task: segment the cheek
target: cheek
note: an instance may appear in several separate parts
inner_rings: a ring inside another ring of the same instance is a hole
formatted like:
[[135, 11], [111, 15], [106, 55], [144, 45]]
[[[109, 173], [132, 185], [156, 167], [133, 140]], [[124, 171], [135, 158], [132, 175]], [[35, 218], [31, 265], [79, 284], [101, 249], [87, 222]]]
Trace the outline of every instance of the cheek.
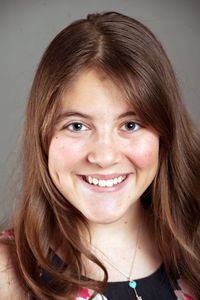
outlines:
[[146, 152], [145, 150], [142, 152], [138, 154], [138, 162], [141, 168], [144, 168], [149, 166], [154, 165], [156, 164], [157, 166], [158, 158], [158, 152], [153, 149], [146, 149]]
[[71, 169], [81, 158], [81, 153], [80, 148], [77, 144], [75, 145], [71, 143], [68, 143], [64, 140], [60, 138], [56, 137], [51, 141], [49, 149], [49, 168], [52, 169], [60, 171], [61, 170], [65, 170], [66, 172], [66, 168]]
[[152, 139], [148, 138], [140, 141], [139, 142], [139, 143], [132, 146], [132, 152], [131, 157], [133, 162], [137, 167], [142, 169], [145, 168], [151, 167], [153, 166], [157, 168], [159, 152], [159, 143], [158, 139]]

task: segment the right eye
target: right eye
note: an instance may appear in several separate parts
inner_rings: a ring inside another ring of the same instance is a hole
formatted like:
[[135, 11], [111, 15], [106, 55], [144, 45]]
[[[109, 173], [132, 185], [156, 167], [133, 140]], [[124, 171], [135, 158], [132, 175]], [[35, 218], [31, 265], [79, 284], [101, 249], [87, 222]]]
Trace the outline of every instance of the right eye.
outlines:
[[133, 121], [129, 121], [125, 123], [124, 123], [122, 127], [123, 130], [129, 132], [129, 133], [134, 132], [140, 129], [141, 127], [142, 126], [138, 123]]
[[65, 126], [64, 125], [64, 129], [67, 129], [72, 132], [77, 132], [84, 131], [88, 129], [85, 125], [80, 122], [73, 122], [69, 124]]

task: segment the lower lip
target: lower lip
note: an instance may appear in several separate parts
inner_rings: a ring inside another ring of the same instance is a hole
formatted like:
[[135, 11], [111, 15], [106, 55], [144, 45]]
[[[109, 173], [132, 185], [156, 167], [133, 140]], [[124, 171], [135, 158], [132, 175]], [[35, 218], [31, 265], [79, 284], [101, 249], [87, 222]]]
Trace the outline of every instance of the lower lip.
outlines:
[[82, 176], [78, 176], [78, 177], [82, 184], [90, 190], [94, 192], [101, 193], [103, 193], [116, 192], [120, 190], [127, 184], [129, 177], [129, 175], [128, 174], [124, 181], [122, 181], [122, 182], [112, 186], [113, 187], [101, 187], [97, 185], [87, 183], [83, 178]]

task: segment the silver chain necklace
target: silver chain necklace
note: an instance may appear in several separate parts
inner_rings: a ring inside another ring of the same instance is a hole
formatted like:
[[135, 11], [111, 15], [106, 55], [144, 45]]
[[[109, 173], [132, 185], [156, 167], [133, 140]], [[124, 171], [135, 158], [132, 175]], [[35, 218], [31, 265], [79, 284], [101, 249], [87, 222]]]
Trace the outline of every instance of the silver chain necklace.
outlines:
[[117, 268], [115, 264], [111, 261], [109, 257], [107, 257], [105, 253], [93, 245], [92, 246], [93, 249], [98, 251], [99, 253], [103, 255], [105, 261], [112, 267], [121, 274], [127, 279], [128, 279], [129, 283], [129, 287], [132, 289], [137, 300], [143, 300], [141, 296], [139, 296], [136, 289], [137, 285], [137, 283], [133, 278], [133, 271], [136, 255], [137, 252], [140, 235], [141, 230], [141, 226], [139, 224], [138, 228], [136, 244], [136, 247], [135, 247], [131, 264], [130, 272], [129, 275], [125, 274], [124, 272]]

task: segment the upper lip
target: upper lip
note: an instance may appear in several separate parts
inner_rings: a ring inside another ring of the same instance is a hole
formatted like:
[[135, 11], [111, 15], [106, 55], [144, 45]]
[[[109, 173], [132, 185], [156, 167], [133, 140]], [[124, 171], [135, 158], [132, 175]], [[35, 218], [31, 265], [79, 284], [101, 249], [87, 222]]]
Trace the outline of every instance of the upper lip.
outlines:
[[122, 176], [127, 176], [131, 173], [115, 173], [111, 174], [85, 174], [80, 176], [89, 177], [95, 178], [101, 180], [107, 180], [116, 178]]

